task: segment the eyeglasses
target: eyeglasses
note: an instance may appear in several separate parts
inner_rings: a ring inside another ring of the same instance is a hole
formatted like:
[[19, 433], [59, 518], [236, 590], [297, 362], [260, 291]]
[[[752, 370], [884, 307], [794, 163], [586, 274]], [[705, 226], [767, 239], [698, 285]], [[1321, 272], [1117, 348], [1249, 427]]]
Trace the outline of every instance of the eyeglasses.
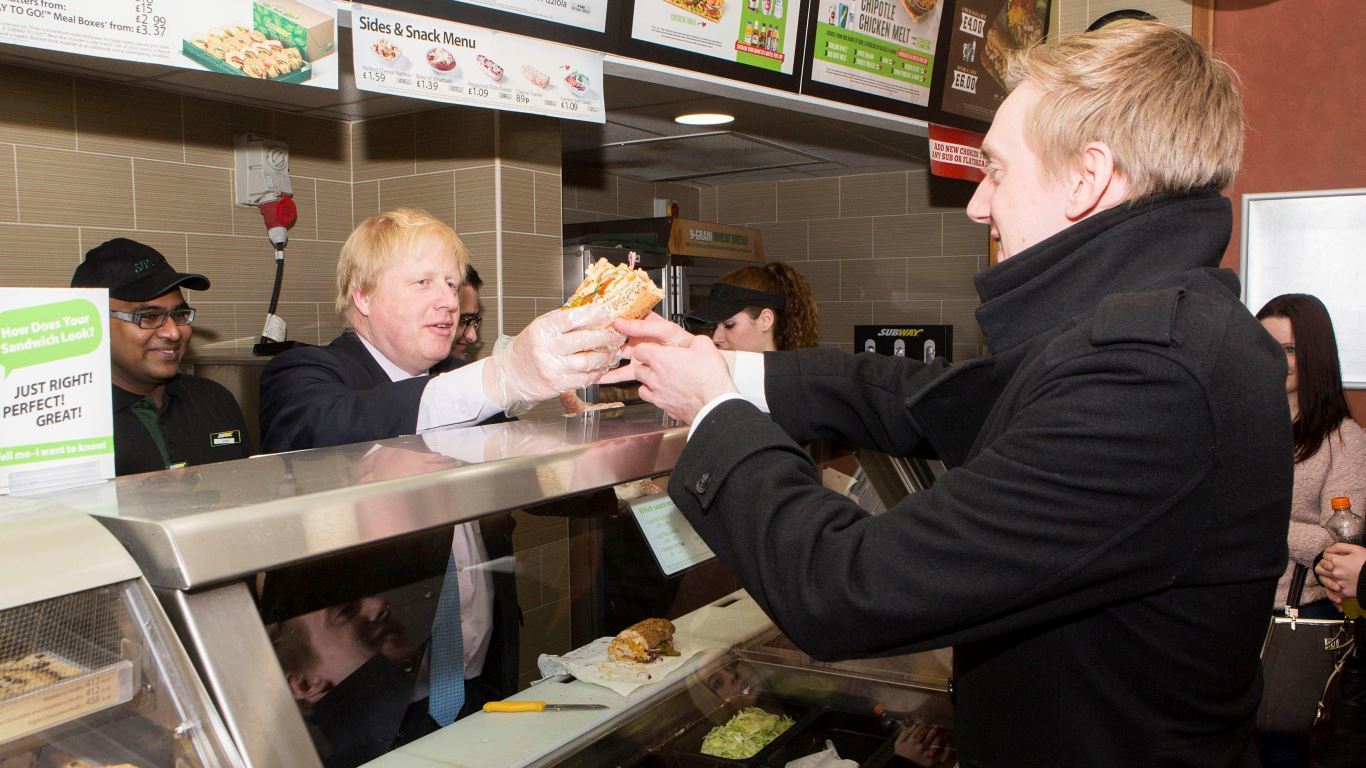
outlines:
[[458, 316], [457, 328], [468, 328], [476, 330], [481, 327], [483, 319], [481, 315], [475, 314], [467, 314]]
[[109, 316], [132, 323], [145, 330], [153, 330], [161, 328], [165, 323], [168, 317], [178, 326], [189, 326], [193, 321], [197, 311], [192, 308], [180, 308], [168, 311], [158, 310], [154, 311], [132, 312], [133, 313], [110, 310]]

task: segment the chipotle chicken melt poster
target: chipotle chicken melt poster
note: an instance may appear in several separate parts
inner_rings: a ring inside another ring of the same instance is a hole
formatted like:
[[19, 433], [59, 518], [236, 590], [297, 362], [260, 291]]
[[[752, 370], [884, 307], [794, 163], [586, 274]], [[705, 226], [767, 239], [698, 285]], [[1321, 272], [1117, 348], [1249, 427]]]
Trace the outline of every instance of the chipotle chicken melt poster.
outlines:
[[928, 106], [943, 0], [819, 0], [813, 33], [814, 43], [810, 80], [923, 107]]
[[793, 74], [794, 58], [802, 48], [797, 38], [798, 22], [803, 11], [803, 0], [635, 0], [631, 31], [633, 39], [785, 74]]

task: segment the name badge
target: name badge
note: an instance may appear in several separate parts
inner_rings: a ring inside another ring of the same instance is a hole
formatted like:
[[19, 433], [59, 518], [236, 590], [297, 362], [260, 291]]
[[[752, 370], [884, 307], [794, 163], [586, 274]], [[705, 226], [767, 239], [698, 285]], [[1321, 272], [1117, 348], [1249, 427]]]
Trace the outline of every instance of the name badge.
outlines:
[[210, 436], [210, 442], [211, 446], [216, 447], [240, 444], [242, 441], [240, 429], [213, 433]]

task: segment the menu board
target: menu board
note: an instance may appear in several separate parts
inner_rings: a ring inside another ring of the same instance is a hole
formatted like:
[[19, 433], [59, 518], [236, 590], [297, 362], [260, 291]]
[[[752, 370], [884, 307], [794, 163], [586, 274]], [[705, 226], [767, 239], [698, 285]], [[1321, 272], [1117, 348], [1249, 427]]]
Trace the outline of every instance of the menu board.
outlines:
[[469, 5], [497, 10], [598, 32], [604, 32], [608, 6], [608, 0], [448, 0], [448, 2], [462, 2]]
[[818, 0], [814, 20], [809, 80], [920, 107], [928, 106], [942, 6], [941, 0]]
[[634, 39], [755, 68], [790, 75], [801, 47], [798, 32], [803, 0], [635, 0], [630, 36]]
[[601, 123], [606, 121], [602, 89], [602, 54], [466, 25], [357, 4], [352, 13], [354, 74], [358, 89], [454, 104], [531, 113]]
[[1008, 51], [1022, 49], [1043, 39], [1047, 31], [1051, 0], [957, 0], [954, 8], [940, 108], [945, 113], [987, 122], [991, 120], [1007, 94], [1005, 68]]
[[210, 71], [228, 75], [330, 88], [337, 88], [337, 10], [328, 0], [112, 0], [6, 0], [0, 4], [0, 42], [72, 53]]

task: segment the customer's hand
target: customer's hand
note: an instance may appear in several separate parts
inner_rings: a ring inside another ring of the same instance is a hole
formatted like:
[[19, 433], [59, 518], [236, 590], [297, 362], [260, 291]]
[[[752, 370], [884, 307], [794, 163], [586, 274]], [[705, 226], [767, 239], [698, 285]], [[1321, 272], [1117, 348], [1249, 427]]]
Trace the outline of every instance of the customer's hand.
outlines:
[[592, 383], [619, 361], [619, 352], [625, 337], [610, 328], [611, 315], [602, 305], [590, 304], [582, 307], [555, 310], [535, 319], [518, 335], [497, 345], [483, 375], [484, 392], [489, 401], [505, 409], [537, 402]]
[[652, 344], [668, 346], [687, 346], [695, 336], [678, 325], [668, 321], [658, 314], [650, 313], [646, 318], [635, 320], [617, 319], [612, 326], [628, 338], [622, 351], [624, 358], [633, 360], [629, 364], [612, 370], [601, 378], [599, 384], [608, 384], [636, 380], [633, 351], [641, 344]]
[[1363, 565], [1366, 561], [1366, 548], [1352, 544], [1336, 543], [1327, 548], [1315, 570], [1321, 584], [1325, 587], [1332, 602], [1340, 608], [1342, 599], [1358, 597], [1357, 586]]
[[684, 345], [672, 346], [650, 343], [638, 344], [631, 352], [634, 378], [641, 382], [640, 397], [660, 408], [674, 418], [691, 424], [703, 406], [722, 394], [737, 392], [727, 363], [710, 339], [704, 336], [694, 336]]

